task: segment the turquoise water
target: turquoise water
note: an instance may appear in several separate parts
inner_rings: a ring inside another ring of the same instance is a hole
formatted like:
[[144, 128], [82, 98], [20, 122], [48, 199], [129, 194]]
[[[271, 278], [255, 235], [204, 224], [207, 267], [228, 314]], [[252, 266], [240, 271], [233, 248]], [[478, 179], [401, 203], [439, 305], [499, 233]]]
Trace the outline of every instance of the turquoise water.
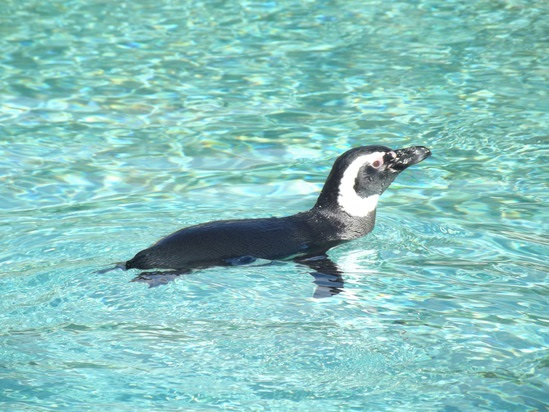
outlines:
[[[0, 370], [0, 409], [8, 411], [93, 410], [457, 411], [546, 411], [548, 407], [548, 146], [548, 4], [543, 1], [200, 1], [138, 0], [134, 2], [6, 0], [0, 6]], [[433, 157], [403, 173], [380, 200], [376, 230], [368, 236], [332, 250], [329, 256], [345, 271], [345, 291], [328, 299], [313, 299], [314, 286], [306, 268], [289, 263], [206, 269], [154, 289], [130, 281], [138, 272], [95, 272], [127, 258], [168, 233], [187, 225], [219, 218], [282, 216], [311, 208], [335, 157], [351, 147], [378, 143], [395, 148], [421, 144], [433, 150]]]

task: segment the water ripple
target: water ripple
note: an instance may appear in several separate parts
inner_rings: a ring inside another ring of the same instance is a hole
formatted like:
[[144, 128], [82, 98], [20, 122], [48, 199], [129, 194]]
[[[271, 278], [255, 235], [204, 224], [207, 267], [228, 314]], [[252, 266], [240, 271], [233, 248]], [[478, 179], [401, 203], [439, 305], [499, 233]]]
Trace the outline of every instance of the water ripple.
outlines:
[[[1, 402], [11, 408], [151, 410], [174, 409], [305, 410], [546, 410], [547, 401], [547, 221], [547, 139], [546, 4], [540, 1], [462, 2], [419, 1], [321, 2], [270, 1], [133, 2], [5, 0], [0, 13], [0, 124], [0, 233], [2, 237], [0, 287]], [[203, 270], [153, 290], [131, 280], [136, 273], [118, 271], [99, 274], [95, 271], [121, 261], [179, 227], [213, 219], [288, 215], [312, 206], [335, 157], [352, 146], [377, 143], [397, 147], [419, 144], [432, 148], [433, 157], [402, 174], [381, 199], [375, 232], [329, 252], [345, 273], [345, 290], [333, 299], [313, 300], [314, 285], [307, 269], [290, 263]]]

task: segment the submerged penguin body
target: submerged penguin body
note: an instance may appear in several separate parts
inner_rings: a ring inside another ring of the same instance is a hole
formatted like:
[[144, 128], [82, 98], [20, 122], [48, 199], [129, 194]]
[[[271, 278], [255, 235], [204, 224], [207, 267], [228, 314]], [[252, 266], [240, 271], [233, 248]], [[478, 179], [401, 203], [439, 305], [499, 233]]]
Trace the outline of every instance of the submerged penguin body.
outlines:
[[308, 211], [285, 217], [217, 221], [200, 224], [179, 230], [162, 239], [149, 248], [141, 251], [124, 264], [126, 269], [158, 269], [187, 270], [203, 267], [244, 263], [258, 259], [278, 260], [283, 259], [298, 259], [324, 255], [329, 249], [342, 243], [366, 235], [374, 228], [377, 203], [379, 197], [402, 170], [423, 160], [431, 154], [426, 147], [412, 147], [395, 151], [383, 146], [365, 146], [349, 150], [337, 159], [313, 208]]

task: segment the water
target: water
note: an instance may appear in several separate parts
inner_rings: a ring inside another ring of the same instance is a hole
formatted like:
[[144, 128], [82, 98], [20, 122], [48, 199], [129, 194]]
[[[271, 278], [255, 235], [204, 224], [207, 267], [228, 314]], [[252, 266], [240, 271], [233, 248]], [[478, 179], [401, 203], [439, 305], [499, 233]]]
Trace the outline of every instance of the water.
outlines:
[[[132, 2], [5, 0], [0, 7], [0, 205], [0, 295], [0, 403], [3, 410], [208, 410], [545, 411], [549, 402], [547, 340], [548, 185], [547, 4], [542, 1], [371, 1], [189, 2], [146, 0]], [[395, 148], [418, 144], [431, 148], [435, 156], [403, 173], [381, 199], [376, 229], [371, 235], [330, 251], [331, 258], [345, 271], [345, 292], [328, 299], [313, 299], [314, 284], [306, 269], [289, 263], [203, 270], [157, 289], [129, 282], [137, 272], [94, 272], [129, 257], [162, 236], [187, 225], [219, 218], [282, 216], [311, 208], [335, 157], [351, 147], [365, 144], [382, 144]]]

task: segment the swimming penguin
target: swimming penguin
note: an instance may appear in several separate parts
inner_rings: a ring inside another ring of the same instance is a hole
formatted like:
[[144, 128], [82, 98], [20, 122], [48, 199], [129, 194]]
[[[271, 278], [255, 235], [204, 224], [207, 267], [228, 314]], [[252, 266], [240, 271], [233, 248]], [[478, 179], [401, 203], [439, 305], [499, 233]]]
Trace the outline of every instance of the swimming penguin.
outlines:
[[394, 150], [387, 147], [374, 145], [354, 148], [344, 153], [336, 160], [315, 204], [310, 210], [285, 217], [213, 221], [184, 228], [164, 237], [152, 246], [139, 252], [122, 266], [126, 269], [154, 270], [154, 272], [144, 272], [133, 281], [144, 281], [153, 286], [196, 268], [245, 264], [258, 259], [273, 260], [291, 260], [312, 267], [318, 287], [315, 296], [333, 295], [340, 292], [343, 283], [339, 269], [325, 254], [333, 247], [368, 234], [374, 228], [378, 199], [400, 173], [409, 166], [419, 163], [431, 154], [429, 149], [420, 146]]

